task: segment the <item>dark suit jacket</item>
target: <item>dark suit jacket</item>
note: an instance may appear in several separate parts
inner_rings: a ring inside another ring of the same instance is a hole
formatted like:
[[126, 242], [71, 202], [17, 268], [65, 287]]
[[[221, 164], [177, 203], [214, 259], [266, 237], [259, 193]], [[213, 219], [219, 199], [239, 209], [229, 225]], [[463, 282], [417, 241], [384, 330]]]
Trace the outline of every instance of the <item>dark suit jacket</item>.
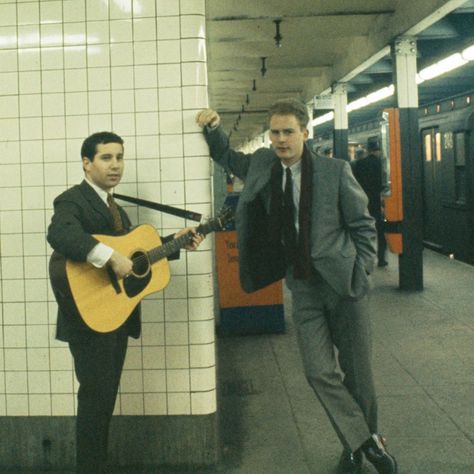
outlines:
[[[95, 191], [87, 182], [83, 181], [80, 185], [76, 185], [59, 195], [54, 201], [54, 213], [48, 229], [47, 239], [54, 250], [50, 262], [50, 272], [59, 270], [63, 264], [65, 258], [77, 261], [86, 261], [88, 254], [98, 242], [91, 234], [114, 235], [112, 216], [107, 206]], [[64, 289], [55, 289], [55, 294], [58, 304], [58, 314], [56, 338], [65, 341], [77, 341], [89, 337], [93, 337], [95, 333], [84, 322], [78, 313], [66, 284]], [[127, 334], [136, 338], [140, 336], [140, 304], [134, 310], [125, 324]], [[125, 211], [119, 206], [123, 224], [126, 230], [130, 229], [131, 223]], [[161, 240], [165, 242], [174, 237], [168, 236]]]
[[[311, 205], [311, 259], [313, 268], [343, 297], [361, 298], [369, 288], [368, 274], [373, 270], [376, 235], [374, 221], [367, 211], [367, 198], [355, 179], [348, 163], [342, 160], [311, 155], [313, 172], [313, 189]], [[241, 287], [248, 292], [255, 291], [283, 277], [285, 273], [284, 259], [279, 250], [268, 245], [268, 220], [271, 192], [270, 186], [271, 170], [275, 162], [280, 161], [272, 149], [262, 148], [251, 154], [245, 154], [232, 150], [222, 127], [212, 130], [204, 129], [212, 158], [245, 183], [239, 201], [236, 214], [240, 268]]]

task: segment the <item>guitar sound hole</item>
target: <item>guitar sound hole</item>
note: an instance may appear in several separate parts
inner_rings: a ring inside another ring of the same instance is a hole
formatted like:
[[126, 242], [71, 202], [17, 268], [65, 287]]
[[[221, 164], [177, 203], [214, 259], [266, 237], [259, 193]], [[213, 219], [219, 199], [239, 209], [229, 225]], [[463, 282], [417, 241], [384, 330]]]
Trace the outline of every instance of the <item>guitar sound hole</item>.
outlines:
[[149, 261], [147, 255], [143, 252], [135, 252], [131, 257], [133, 264], [133, 273], [137, 276], [143, 276], [147, 274], [149, 270], [150, 266]]

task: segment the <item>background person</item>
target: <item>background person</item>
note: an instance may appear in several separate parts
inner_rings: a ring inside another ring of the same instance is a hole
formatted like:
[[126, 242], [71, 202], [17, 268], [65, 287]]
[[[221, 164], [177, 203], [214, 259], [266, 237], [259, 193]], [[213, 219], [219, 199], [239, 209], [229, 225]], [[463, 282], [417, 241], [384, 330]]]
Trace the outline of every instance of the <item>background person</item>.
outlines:
[[382, 193], [384, 190], [383, 175], [382, 152], [378, 142], [370, 141], [367, 147], [367, 156], [354, 162], [353, 167], [353, 174], [365, 192], [369, 200], [368, 209], [371, 216], [375, 219], [377, 232], [377, 250], [378, 266], [381, 267], [388, 265], [386, 258], [387, 245], [384, 232], [384, 218], [382, 208]]

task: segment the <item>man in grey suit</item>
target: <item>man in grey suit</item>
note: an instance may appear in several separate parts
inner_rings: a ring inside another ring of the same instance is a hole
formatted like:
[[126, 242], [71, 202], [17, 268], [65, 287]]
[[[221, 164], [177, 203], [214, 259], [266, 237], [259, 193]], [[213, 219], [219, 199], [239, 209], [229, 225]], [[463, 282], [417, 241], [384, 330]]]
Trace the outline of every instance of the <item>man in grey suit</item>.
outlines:
[[397, 472], [396, 460], [385, 449], [384, 440], [377, 432], [377, 407], [371, 367], [371, 342], [367, 300], [369, 276], [373, 269], [376, 234], [374, 221], [367, 211], [367, 198], [355, 179], [347, 162], [314, 155], [305, 144], [308, 134], [307, 126], [309, 119], [306, 106], [297, 100], [285, 99], [275, 103], [269, 110], [271, 149], [261, 148], [249, 155], [230, 149], [228, 138], [220, 125], [220, 116], [213, 110], [207, 109], [197, 113], [196, 122], [202, 127], [213, 160], [244, 181], [244, 188], [240, 196], [236, 214], [241, 284], [245, 291], [252, 292], [284, 277], [292, 295], [294, 322], [306, 377], [326, 412], [343, 446], [343, 451], [338, 469], [338, 473], [360, 473], [364, 456], [375, 466], [379, 473], [392, 474]]

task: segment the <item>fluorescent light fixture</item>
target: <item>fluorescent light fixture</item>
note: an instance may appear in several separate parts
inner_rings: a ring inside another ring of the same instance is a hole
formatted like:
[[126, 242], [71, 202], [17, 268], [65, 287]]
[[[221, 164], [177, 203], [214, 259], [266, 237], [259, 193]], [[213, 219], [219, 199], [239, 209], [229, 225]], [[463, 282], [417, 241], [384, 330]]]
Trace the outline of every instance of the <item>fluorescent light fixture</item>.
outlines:
[[334, 117], [334, 112], [329, 112], [325, 114], [312, 120], [311, 123], [312, 126], [316, 126], [329, 121], [333, 119]]
[[369, 103], [373, 103], [393, 95], [395, 91], [395, 87], [392, 83], [391, 85], [383, 88], [375, 92], [368, 95], [367, 98], [368, 99]]
[[466, 60], [470, 61], [474, 60], [474, 45], [470, 45], [472, 46], [468, 47], [461, 52], [461, 56]]
[[432, 79], [466, 64], [468, 61], [462, 57], [461, 53], [456, 53], [428, 67], [421, 70], [418, 74], [421, 79], [426, 80]]
[[[432, 79], [462, 66], [469, 62], [474, 60], [474, 44], [463, 50], [461, 53], [456, 53], [443, 59], [436, 63], [421, 70], [416, 76], [416, 84], [420, 84], [426, 80]], [[374, 92], [364, 97], [358, 99], [352, 102], [347, 105], [347, 113], [354, 111], [393, 95], [395, 90], [394, 84]], [[310, 123], [313, 127], [332, 120], [334, 116], [333, 111], [315, 119]]]
[[417, 85], [423, 82], [424, 82], [425, 79], [424, 79], [420, 76], [421, 75], [417, 73], [416, 76], [415, 80]]

